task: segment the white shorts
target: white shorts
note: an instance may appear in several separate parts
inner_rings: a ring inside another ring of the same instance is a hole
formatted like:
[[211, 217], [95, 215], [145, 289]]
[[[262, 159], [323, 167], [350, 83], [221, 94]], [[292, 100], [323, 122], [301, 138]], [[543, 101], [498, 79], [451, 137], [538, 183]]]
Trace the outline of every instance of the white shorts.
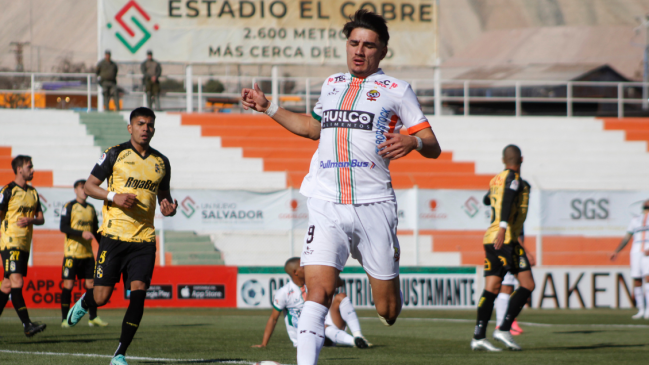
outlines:
[[307, 203], [309, 214], [309, 228], [305, 237], [301, 259], [301, 265], [321, 265], [334, 267], [342, 271], [350, 253], [354, 259], [358, 260], [368, 274], [376, 279], [389, 280], [398, 276], [400, 251], [397, 235], [397, 205], [395, 200], [366, 204], [357, 204], [351, 205], [339, 204], [315, 198], [308, 198]]
[[507, 272], [502, 281], [502, 285], [515, 286], [519, 285], [518, 284], [518, 281], [514, 275], [509, 272]]
[[644, 254], [641, 250], [640, 252], [631, 252], [630, 255], [631, 277], [635, 279], [640, 279], [645, 276], [649, 276], [649, 257]]

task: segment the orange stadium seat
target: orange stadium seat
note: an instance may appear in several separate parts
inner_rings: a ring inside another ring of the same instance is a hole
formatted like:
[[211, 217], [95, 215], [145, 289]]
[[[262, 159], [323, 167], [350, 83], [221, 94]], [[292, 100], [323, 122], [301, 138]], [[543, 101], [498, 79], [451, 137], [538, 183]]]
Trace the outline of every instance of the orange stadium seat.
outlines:
[[[11, 166], [11, 161], [13, 158], [11, 154], [11, 147], [0, 147], [0, 187], [14, 180], [15, 176]], [[53, 187], [53, 172], [51, 171], [36, 170], [31, 184], [36, 187]]]
[[[202, 136], [217, 136], [221, 138], [223, 147], [242, 147], [244, 157], [263, 158], [265, 171], [287, 171], [287, 186], [299, 188], [304, 177], [307, 173], [313, 152], [317, 149], [318, 142], [297, 137], [264, 115], [238, 114], [182, 114], [182, 125], [201, 125]], [[415, 152], [391, 163], [391, 168], [394, 187], [400, 189], [410, 188], [416, 185], [420, 188], [429, 189], [481, 189], [488, 185], [491, 175], [476, 175], [474, 162], [454, 162], [452, 152], [445, 152], [436, 160], [426, 159]]]
[[625, 139], [629, 141], [648, 141], [648, 151], [649, 149], [649, 118], [626, 118], [622, 119], [612, 118], [603, 118], [604, 126], [604, 130], [621, 130], [625, 131]]

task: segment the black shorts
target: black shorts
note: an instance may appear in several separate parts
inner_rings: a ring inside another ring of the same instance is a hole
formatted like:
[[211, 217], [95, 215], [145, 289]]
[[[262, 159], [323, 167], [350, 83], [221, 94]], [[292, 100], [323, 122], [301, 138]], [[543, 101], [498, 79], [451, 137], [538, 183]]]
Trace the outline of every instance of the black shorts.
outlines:
[[522, 246], [517, 241], [509, 244], [503, 244], [500, 250], [496, 250], [493, 244], [485, 244], [484, 246], [486, 257], [484, 267], [484, 276], [498, 276], [502, 278], [509, 272], [513, 274], [516, 274], [523, 271], [527, 271], [531, 270], [530, 263]]
[[62, 272], [62, 279], [66, 280], [85, 279], [93, 279], [94, 273], [95, 260], [91, 257], [87, 258], [82, 258], [64, 257], [63, 261]]
[[29, 257], [30, 253], [22, 250], [7, 248], [7, 249], [0, 251], [0, 256], [1, 256], [4, 268], [4, 278], [9, 278], [11, 274], [20, 274], [24, 277], [27, 276], [28, 265]]
[[155, 242], [126, 242], [109, 238], [102, 236], [98, 251], [94, 280], [94, 286], [113, 286], [120, 281], [120, 276], [123, 276], [123, 281], [125, 286], [125, 290], [130, 290], [130, 285], [131, 281], [143, 281], [148, 289], [150, 285], [155, 262], [156, 252], [156, 246]]

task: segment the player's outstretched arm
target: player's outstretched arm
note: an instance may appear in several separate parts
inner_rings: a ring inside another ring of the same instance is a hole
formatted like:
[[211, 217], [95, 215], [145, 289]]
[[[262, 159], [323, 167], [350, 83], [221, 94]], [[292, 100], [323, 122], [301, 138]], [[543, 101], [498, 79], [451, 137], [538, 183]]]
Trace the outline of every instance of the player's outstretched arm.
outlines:
[[281, 312], [273, 308], [270, 316], [267, 322], [264, 333], [262, 344], [256, 345], [251, 346], [257, 348], [262, 348], [267, 346], [271, 337], [273, 333], [279, 317]]
[[377, 146], [380, 150], [379, 155], [386, 159], [394, 160], [405, 156], [417, 148], [417, 140], [415, 137], [421, 138], [423, 147], [419, 152], [423, 157], [437, 159], [441, 153], [441, 148], [434, 133], [431, 128], [425, 128], [410, 136], [397, 133], [383, 133], [386, 137], [386, 141]]
[[615, 261], [616, 258], [620, 251], [626, 246], [633, 236], [633, 234], [631, 233], [627, 233], [622, 240], [619, 245], [611, 256], [610, 259], [611, 261]]
[[[319, 140], [321, 126], [319, 122], [310, 116], [291, 112], [283, 108], [279, 107], [275, 114], [271, 117], [277, 122], [285, 128], [296, 135], [315, 140]], [[244, 88], [241, 95], [242, 99], [242, 104], [245, 110], [252, 109], [259, 112], [266, 112], [271, 104], [257, 84], [255, 83], [254, 88]]]
[[[93, 175], [90, 175], [87, 180], [84, 186], [84, 190], [87, 195], [95, 199], [102, 200], [108, 200], [108, 196], [109, 192], [105, 189], [101, 188], [100, 186], [103, 181], [99, 179]], [[137, 195], [133, 194], [115, 194], [112, 201], [118, 206], [124, 208], [129, 209], [136, 205], [137, 199]]]
[[[178, 202], [172, 198], [169, 190], [165, 191], [160, 191], [158, 194], [158, 198], [160, 206], [161, 213], [165, 216], [175, 216]], [[173, 200], [173, 204], [171, 203]]]

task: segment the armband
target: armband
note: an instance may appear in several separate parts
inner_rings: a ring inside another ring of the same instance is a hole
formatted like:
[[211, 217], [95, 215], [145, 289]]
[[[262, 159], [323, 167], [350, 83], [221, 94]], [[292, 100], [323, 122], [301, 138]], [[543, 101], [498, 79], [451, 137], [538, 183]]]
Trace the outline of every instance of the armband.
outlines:
[[276, 113], [278, 111], [279, 107], [276, 103], [272, 102], [270, 102], [270, 104], [266, 111], [264, 113], [270, 117], [272, 118]]
[[115, 192], [108, 192], [107, 196], [107, 200], [112, 202], [116, 194]]

